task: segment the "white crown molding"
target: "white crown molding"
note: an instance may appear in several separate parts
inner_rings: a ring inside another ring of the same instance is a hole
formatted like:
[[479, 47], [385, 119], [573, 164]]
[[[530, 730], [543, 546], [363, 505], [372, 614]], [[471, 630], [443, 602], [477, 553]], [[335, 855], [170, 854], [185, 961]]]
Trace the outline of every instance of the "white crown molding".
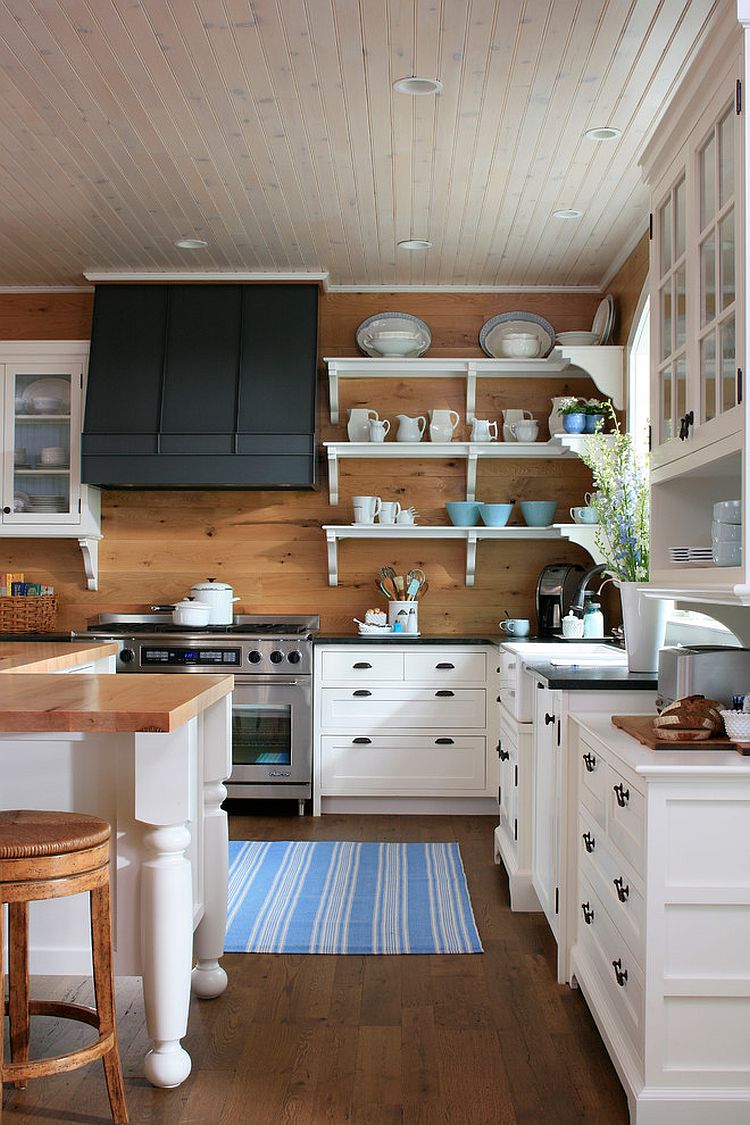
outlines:
[[11, 295], [16, 294], [20, 294], [84, 293], [93, 292], [93, 286], [87, 285], [81, 285], [79, 286], [0, 286], [0, 294], [6, 294]]
[[498, 293], [531, 293], [535, 292], [552, 293], [583, 293], [600, 294], [603, 288], [597, 285], [583, 286], [554, 286], [536, 285], [532, 286], [516, 285], [508, 285], [486, 286], [425, 284], [413, 285], [390, 285], [386, 284], [370, 285], [338, 285], [329, 283], [326, 291], [340, 293], [365, 293], [369, 292], [402, 293], [424, 292], [429, 293]]
[[607, 274], [602, 282], [601, 292], [605, 292], [613, 279], [633, 252], [643, 236], [648, 230], [648, 220], [646, 220], [641, 227], [637, 228], [631, 238], [626, 242], [621, 251], [610, 266]]
[[84, 275], [88, 281], [96, 283], [115, 282], [312, 282], [321, 283], [327, 289], [328, 279], [328, 271], [176, 271], [154, 271], [132, 270], [107, 271], [87, 270]]

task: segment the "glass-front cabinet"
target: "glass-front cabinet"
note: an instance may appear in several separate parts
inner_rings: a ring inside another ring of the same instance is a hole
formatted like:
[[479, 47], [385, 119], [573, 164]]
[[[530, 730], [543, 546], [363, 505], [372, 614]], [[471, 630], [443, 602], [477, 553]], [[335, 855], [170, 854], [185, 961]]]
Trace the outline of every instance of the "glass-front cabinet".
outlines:
[[742, 122], [738, 107], [737, 80], [741, 73], [739, 56], [733, 54], [732, 65], [726, 68], [690, 134], [655, 187], [652, 222], [651, 285], [652, 311], [652, 464], [656, 467], [742, 432], [742, 368], [738, 310], [742, 297], [737, 255], [742, 245], [741, 218]]
[[0, 537], [77, 537], [82, 551], [89, 588], [97, 588], [97, 542], [101, 538], [99, 491], [81, 484], [80, 449], [88, 343], [79, 341], [0, 341], [0, 385], [2, 389], [2, 417], [3, 451], [0, 484]]

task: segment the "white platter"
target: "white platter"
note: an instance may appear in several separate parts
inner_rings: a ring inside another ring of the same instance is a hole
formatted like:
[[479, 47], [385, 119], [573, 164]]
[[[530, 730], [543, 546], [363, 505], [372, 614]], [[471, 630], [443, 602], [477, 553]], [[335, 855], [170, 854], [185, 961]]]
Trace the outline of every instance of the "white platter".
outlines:
[[591, 328], [591, 332], [599, 336], [599, 344], [604, 345], [609, 343], [614, 326], [615, 312], [614, 299], [612, 295], [607, 295], [600, 303], [596, 311]]
[[406, 353], [408, 358], [419, 357], [427, 351], [431, 343], [431, 333], [427, 324], [411, 314], [392, 311], [375, 314], [365, 319], [358, 327], [356, 333], [356, 341], [360, 351], [371, 357], [381, 357], [382, 353], [372, 346], [372, 339], [380, 333], [387, 339], [394, 340], [393, 333], [402, 333], [406, 344], [411, 341]]
[[61, 404], [60, 409], [61, 414], [70, 410], [70, 385], [68, 380], [55, 377], [45, 377], [34, 381], [24, 391], [19, 400], [22, 409], [32, 414], [35, 410], [35, 403], [37, 399], [59, 399]]

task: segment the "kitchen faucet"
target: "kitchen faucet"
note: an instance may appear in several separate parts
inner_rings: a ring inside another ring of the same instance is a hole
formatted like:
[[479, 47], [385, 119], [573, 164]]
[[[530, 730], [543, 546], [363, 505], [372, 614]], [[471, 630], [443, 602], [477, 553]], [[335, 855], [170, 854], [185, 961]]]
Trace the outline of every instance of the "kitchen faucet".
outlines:
[[584, 602], [584, 597], [589, 581], [595, 576], [604, 572], [607, 568], [607, 563], [602, 563], [595, 566], [586, 571], [583, 575], [571, 605], [570, 608], [572, 612], [580, 616], [583, 614]]

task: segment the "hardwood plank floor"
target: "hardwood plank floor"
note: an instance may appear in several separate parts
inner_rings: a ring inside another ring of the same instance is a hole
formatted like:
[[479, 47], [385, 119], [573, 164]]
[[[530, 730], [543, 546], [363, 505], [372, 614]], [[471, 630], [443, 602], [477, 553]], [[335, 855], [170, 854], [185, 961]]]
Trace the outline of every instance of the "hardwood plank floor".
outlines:
[[[120, 978], [117, 983], [118, 1025], [130, 1120], [135, 1125], [280, 1125], [568, 1125], [575, 1122], [628, 1125], [626, 1098], [580, 993], [555, 984], [553, 939], [541, 914], [511, 914], [504, 871], [492, 861], [493, 819], [484, 817], [327, 816], [322, 818], [270, 815], [231, 817], [232, 838], [459, 841], [484, 954], [459, 956], [321, 956], [227, 955], [224, 960], [231, 982], [226, 994], [214, 1001], [192, 1001], [187, 1047], [193, 1058], [193, 1075], [176, 1091], [155, 1090], [141, 1075], [147, 1041], [139, 981]], [[71, 1122], [95, 1125], [110, 1121], [101, 1065], [29, 1084], [25, 1091], [5, 1086], [4, 1125]], [[32, 1037], [32, 1054], [71, 1049], [85, 1040], [86, 1030], [41, 1018]], [[90, 1002], [90, 986], [76, 978], [35, 978], [35, 993]]]

